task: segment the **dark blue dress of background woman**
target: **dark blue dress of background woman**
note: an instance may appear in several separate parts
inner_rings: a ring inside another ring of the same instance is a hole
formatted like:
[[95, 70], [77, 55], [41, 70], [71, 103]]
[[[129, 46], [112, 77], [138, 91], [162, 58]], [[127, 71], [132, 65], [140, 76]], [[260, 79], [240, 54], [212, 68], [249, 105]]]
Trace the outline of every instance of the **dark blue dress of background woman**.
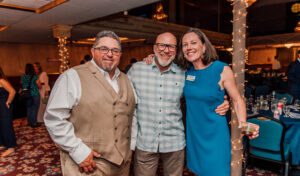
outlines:
[[8, 98], [9, 93], [2, 87], [0, 87], [0, 146], [4, 146], [7, 148], [12, 148], [16, 147], [16, 140], [15, 133], [13, 127], [13, 117], [12, 110], [11, 106], [10, 108], [7, 107], [6, 102]]
[[186, 77], [184, 91], [187, 107], [186, 128], [187, 132], [186, 136], [187, 140], [187, 144], [186, 148], [187, 152], [187, 166], [191, 171], [200, 176], [230, 176], [231, 149], [230, 137], [227, 120], [225, 116], [221, 116], [215, 112], [216, 107], [224, 101], [225, 90], [222, 91], [218, 83], [221, 78], [220, 74], [222, 73], [224, 68], [227, 64], [219, 61], [215, 61], [205, 69], [195, 70], [193, 66], [186, 72]]

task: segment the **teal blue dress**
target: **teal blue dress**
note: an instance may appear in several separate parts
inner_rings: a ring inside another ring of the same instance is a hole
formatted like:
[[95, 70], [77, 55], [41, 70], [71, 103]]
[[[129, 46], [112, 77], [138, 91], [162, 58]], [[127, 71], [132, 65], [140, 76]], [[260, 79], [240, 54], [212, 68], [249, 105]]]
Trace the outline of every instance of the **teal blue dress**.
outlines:
[[186, 126], [187, 134], [186, 132], [187, 143], [186, 147], [187, 155], [187, 166], [191, 171], [200, 176], [230, 176], [231, 149], [230, 136], [226, 117], [218, 115], [215, 111], [216, 107], [224, 102], [225, 89], [222, 90], [218, 83], [221, 77], [220, 75], [227, 64], [219, 61], [214, 61], [212, 64], [205, 68], [200, 70], [195, 70], [193, 66], [186, 72], [184, 92], [187, 107]]

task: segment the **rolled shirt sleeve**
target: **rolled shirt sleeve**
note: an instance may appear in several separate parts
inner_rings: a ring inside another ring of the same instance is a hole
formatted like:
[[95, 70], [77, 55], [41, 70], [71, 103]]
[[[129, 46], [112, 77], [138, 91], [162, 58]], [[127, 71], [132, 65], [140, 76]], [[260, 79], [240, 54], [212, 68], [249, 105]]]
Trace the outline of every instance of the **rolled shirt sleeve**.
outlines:
[[63, 150], [67, 151], [72, 159], [78, 164], [82, 162], [90, 154], [91, 150], [88, 146], [83, 143], [81, 139], [76, 137], [73, 124], [67, 120], [71, 115], [71, 111], [74, 106], [76, 106], [80, 99], [81, 95], [81, 86], [79, 77], [77, 73], [74, 69], [69, 69], [60, 76], [57, 80], [52, 90], [44, 116], [44, 121], [47, 129], [50, 135], [54, 142], [60, 146]]

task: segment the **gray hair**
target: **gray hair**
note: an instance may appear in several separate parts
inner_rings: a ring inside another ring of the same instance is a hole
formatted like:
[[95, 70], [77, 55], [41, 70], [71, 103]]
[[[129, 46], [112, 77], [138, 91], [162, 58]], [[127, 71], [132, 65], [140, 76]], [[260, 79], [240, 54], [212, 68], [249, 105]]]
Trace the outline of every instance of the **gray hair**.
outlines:
[[117, 34], [112, 31], [109, 31], [105, 30], [100, 32], [99, 32], [96, 37], [96, 39], [93, 45], [93, 48], [97, 46], [101, 38], [105, 37], [109, 37], [116, 40], [118, 42], [120, 50], [122, 50], [121, 46], [121, 42]]

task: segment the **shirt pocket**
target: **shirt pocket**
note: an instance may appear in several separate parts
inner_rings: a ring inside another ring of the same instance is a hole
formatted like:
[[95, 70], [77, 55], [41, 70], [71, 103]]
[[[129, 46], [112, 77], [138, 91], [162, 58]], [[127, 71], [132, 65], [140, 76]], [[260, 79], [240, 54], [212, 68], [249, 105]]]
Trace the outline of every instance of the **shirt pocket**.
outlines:
[[168, 101], [174, 103], [179, 103], [180, 99], [181, 98], [183, 93], [183, 89], [184, 83], [178, 82], [180, 81], [176, 81], [168, 84], [166, 90], [166, 95], [165, 93], [167, 100]]

